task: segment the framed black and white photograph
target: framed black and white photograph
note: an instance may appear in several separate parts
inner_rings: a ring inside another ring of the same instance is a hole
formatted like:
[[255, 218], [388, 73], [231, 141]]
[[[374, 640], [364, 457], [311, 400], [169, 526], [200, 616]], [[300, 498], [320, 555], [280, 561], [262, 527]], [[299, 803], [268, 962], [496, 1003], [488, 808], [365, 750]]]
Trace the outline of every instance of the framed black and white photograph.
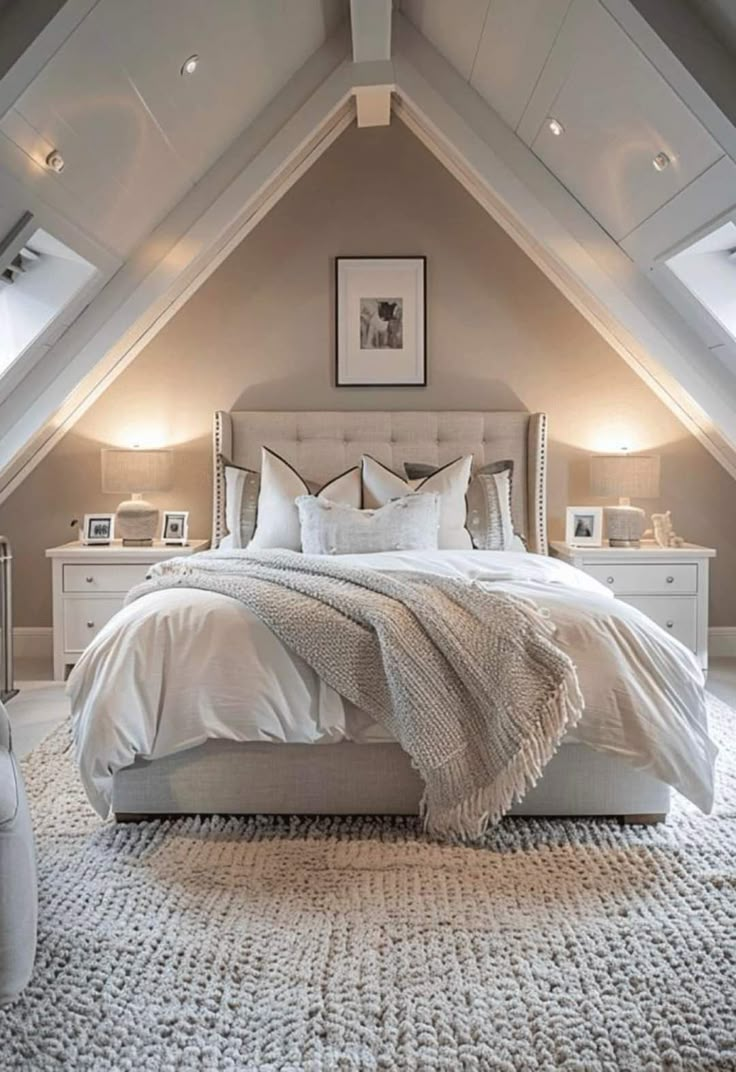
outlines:
[[567, 508], [566, 515], [566, 534], [565, 541], [570, 546], [602, 546], [603, 518], [603, 508], [593, 506], [576, 506]]
[[92, 545], [96, 544], [101, 545], [112, 543], [114, 536], [114, 528], [115, 514], [105, 513], [85, 514], [82, 530], [82, 543]]
[[426, 386], [426, 257], [336, 257], [336, 386]]
[[188, 535], [188, 521], [189, 513], [185, 511], [166, 511], [163, 513], [162, 536], [162, 541], [166, 544], [174, 544], [183, 545], [187, 543]]

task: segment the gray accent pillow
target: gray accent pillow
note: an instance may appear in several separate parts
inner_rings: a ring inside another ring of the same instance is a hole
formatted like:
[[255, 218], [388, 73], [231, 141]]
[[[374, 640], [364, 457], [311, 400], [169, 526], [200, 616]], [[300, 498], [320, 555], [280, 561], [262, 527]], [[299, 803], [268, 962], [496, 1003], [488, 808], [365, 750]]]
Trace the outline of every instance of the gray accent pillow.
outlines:
[[[467, 512], [466, 527], [470, 533], [474, 548], [486, 550], [514, 550], [519, 549], [515, 539], [511, 509], [512, 483], [514, 463], [510, 458], [485, 464], [473, 472], [466, 495]], [[404, 468], [408, 478], [413, 481], [426, 479], [437, 471], [437, 466], [419, 462], [406, 462]]]
[[300, 519], [302, 551], [308, 554], [344, 554], [404, 550], [437, 550], [440, 525], [440, 495], [434, 493], [412, 493], [393, 500], [378, 508], [363, 510], [311, 496], [300, 496], [296, 501]]
[[[440, 467], [432, 464], [417, 462], [405, 462], [404, 467], [408, 479], [412, 480], [419, 479], [425, 479], [437, 471]], [[512, 480], [513, 476], [514, 463], [512, 459], [507, 459], [488, 463], [481, 467], [473, 471], [474, 475], [481, 474], [496, 474], [508, 468]]]
[[223, 459], [225, 479], [225, 519], [227, 534], [219, 545], [224, 548], [245, 548], [252, 538], [256, 528], [258, 495], [260, 483], [260, 473], [236, 466]]
[[474, 548], [484, 550], [513, 550], [514, 533], [510, 507], [511, 495], [510, 470], [504, 469], [497, 473], [480, 472], [471, 479], [466, 496], [467, 510], [466, 526], [471, 535]]

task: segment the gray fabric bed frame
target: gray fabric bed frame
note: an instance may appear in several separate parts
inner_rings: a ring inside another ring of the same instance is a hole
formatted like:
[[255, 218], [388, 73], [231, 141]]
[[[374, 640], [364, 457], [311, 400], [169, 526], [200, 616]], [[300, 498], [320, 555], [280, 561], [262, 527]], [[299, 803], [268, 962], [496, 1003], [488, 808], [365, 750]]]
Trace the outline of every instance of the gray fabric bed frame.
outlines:
[[[282, 412], [236, 411], [215, 413], [213, 444], [213, 547], [224, 537], [224, 458], [242, 466], [259, 469], [261, 445], [268, 445], [312, 481], [321, 482], [357, 463], [366, 452], [401, 474], [405, 460], [443, 464], [470, 452], [479, 464], [508, 457], [514, 461], [513, 515], [516, 530], [524, 535], [530, 551], [546, 555], [546, 415], [518, 412], [397, 411]], [[113, 777], [113, 810], [118, 820], [165, 814], [416, 814], [421, 794], [421, 782], [402, 749], [393, 743], [313, 745], [213, 741], [155, 762], [140, 759]], [[669, 811], [669, 787], [645, 773], [635, 772], [623, 762], [576, 744], [563, 744], [538, 784], [512, 812], [518, 815], [614, 816], [632, 821], [657, 821]]]

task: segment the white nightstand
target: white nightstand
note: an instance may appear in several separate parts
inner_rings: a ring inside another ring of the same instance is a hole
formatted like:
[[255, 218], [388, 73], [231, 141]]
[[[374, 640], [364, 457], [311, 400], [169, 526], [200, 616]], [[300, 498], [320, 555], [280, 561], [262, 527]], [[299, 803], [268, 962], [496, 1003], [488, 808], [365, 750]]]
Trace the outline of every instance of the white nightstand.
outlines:
[[717, 554], [713, 549], [687, 544], [680, 548], [661, 548], [653, 543], [643, 542], [640, 548], [573, 547], [561, 542], [551, 542], [551, 553], [592, 576], [612, 589], [616, 596], [639, 609], [695, 653], [704, 670], [708, 666], [708, 582], [709, 560]]
[[186, 546], [166, 545], [156, 540], [152, 546], [125, 547], [117, 540], [108, 545], [85, 545], [77, 541], [46, 550], [46, 556], [52, 560], [53, 606], [53, 639], [54, 679], [64, 680], [67, 668], [74, 665], [89, 642], [123, 605], [126, 593], [144, 579], [149, 568], [153, 563], [182, 555], [187, 556], [206, 549], [210, 542], [206, 540], [191, 540]]

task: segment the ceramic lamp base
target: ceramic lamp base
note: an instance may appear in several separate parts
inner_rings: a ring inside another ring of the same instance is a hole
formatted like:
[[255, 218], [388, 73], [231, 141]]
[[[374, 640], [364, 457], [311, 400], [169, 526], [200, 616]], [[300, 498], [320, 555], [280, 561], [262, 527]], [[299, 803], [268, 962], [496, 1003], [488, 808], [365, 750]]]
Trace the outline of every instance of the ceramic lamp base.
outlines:
[[610, 547], [639, 547], [641, 537], [645, 531], [646, 515], [642, 509], [629, 505], [617, 505], [615, 506], [605, 506], [604, 511], [608, 541]]
[[116, 514], [116, 534], [118, 538], [122, 539], [123, 545], [136, 546], [147, 546], [152, 544], [155, 537], [158, 524], [159, 512], [157, 508], [139, 496], [134, 495], [132, 499], [123, 502], [118, 506]]

